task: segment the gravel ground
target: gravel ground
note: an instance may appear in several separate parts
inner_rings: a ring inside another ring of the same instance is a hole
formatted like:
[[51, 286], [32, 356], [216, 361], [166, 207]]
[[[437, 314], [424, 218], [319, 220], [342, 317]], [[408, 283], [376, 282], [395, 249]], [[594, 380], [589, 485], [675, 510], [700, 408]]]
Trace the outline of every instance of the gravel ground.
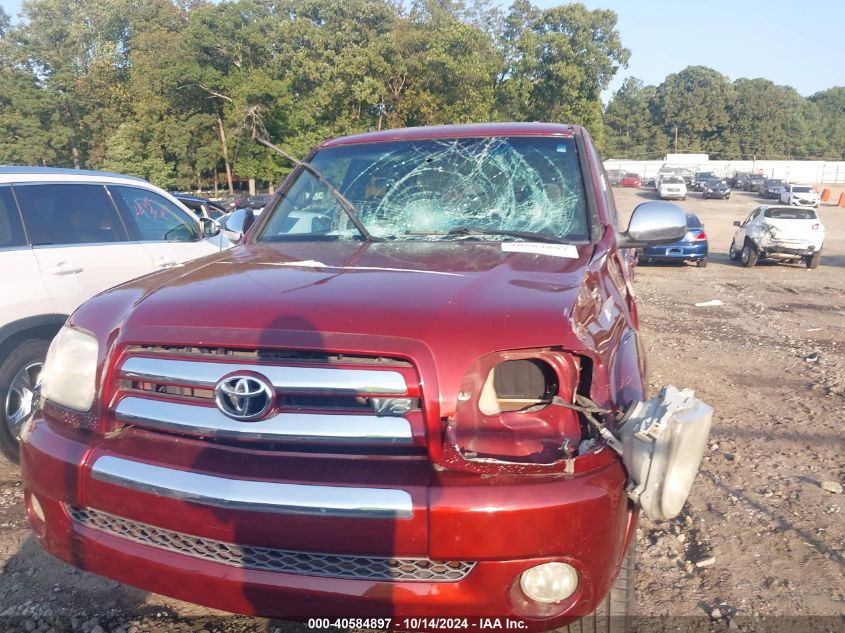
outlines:
[[[845, 479], [845, 442], [841, 426], [845, 409], [845, 210], [826, 205], [820, 212], [828, 233], [821, 268], [809, 272], [803, 265], [763, 264], [749, 270], [729, 261], [727, 254], [735, 219], [742, 219], [760, 201], [752, 195], [736, 192], [729, 201], [704, 201], [694, 192], [681, 206], [700, 215], [707, 228], [712, 256], [708, 267], [661, 265], [638, 267], [635, 281], [653, 391], [666, 382], [692, 387], [717, 410], [710, 446], [689, 502], [679, 519], [658, 525], [643, 519], [638, 529], [637, 627], [643, 630], [810, 630], [845, 631], [845, 499], [840, 488]], [[48, 556], [35, 544], [26, 526], [18, 469], [0, 462], [0, 630], [43, 631], [276, 631], [304, 631], [303, 625], [226, 614], [152, 594], [77, 570]], [[623, 214], [655, 194], [647, 190], [616, 190], [617, 203]], [[693, 304], [718, 299], [723, 305], [698, 308]]]

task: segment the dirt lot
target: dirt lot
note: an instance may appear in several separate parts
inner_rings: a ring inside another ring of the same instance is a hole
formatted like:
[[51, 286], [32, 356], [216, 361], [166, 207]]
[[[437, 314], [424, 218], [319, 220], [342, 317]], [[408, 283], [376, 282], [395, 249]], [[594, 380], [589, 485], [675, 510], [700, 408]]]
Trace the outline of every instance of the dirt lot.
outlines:
[[[751, 194], [735, 193], [729, 201], [704, 201], [694, 192], [681, 206], [698, 214], [705, 224], [712, 252], [709, 267], [656, 265], [638, 268], [636, 279], [643, 333], [648, 347], [651, 387], [668, 383], [693, 387], [717, 409], [711, 444], [688, 506], [679, 519], [659, 526], [643, 520], [640, 525], [637, 597], [640, 629], [680, 630], [694, 626], [716, 630], [845, 630], [845, 495], [823, 490], [821, 482], [845, 482], [845, 276], [845, 210], [826, 205], [820, 211], [828, 236], [821, 267], [810, 272], [803, 265], [763, 264], [747, 270], [727, 259], [733, 220], [741, 219], [760, 201]], [[75, 569], [53, 559], [37, 548], [26, 527], [18, 470], [0, 463], [0, 629], [21, 630], [154, 630], [303, 630], [301, 625], [232, 616], [150, 594]], [[624, 213], [655, 194], [649, 190], [616, 190], [617, 202]], [[694, 304], [717, 299], [724, 305], [698, 308]]]

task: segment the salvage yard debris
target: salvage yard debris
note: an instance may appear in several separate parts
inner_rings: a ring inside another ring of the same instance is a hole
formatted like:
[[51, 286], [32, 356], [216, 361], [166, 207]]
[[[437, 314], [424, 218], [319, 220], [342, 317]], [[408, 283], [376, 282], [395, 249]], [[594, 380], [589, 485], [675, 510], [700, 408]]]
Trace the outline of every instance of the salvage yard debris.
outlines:
[[843, 491], [843, 486], [839, 483], [835, 481], [826, 480], [821, 482], [820, 486], [822, 489], [835, 494], [841, 494]]

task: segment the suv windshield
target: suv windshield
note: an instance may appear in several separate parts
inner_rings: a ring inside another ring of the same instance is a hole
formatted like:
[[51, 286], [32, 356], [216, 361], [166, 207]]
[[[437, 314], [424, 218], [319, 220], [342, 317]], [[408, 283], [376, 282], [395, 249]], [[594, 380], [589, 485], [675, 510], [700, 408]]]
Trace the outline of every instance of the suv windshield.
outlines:
[[[490, 234], [497, 231], [529, 233], [574, 241], [587, 241], [589, 236], [584, 189], [574, 139], [526, 137], [489, 137], [352, 144], [321, 149], [309, 162], [358, 209], [360, 221], [372, 236], [387, 239], [439, 239], [453, 231], [451, 237], [457, 239], [478, 233], [485, 239], [512, 239], [509, 235]], [[362, 239], [333, 193], [315, 176], [300, 168], [259, 236], [259, 241], [277, 241], [291, 239]]]

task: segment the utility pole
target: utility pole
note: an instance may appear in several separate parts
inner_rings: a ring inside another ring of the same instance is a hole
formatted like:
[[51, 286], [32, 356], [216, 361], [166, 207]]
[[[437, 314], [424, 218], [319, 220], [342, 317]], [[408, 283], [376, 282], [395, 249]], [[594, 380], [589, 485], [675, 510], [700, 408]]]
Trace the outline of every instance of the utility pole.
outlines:
[[678, 152], [678, 129], [677, 125], [675, 125], [674, 130], [674, 153], [677, 154]]

